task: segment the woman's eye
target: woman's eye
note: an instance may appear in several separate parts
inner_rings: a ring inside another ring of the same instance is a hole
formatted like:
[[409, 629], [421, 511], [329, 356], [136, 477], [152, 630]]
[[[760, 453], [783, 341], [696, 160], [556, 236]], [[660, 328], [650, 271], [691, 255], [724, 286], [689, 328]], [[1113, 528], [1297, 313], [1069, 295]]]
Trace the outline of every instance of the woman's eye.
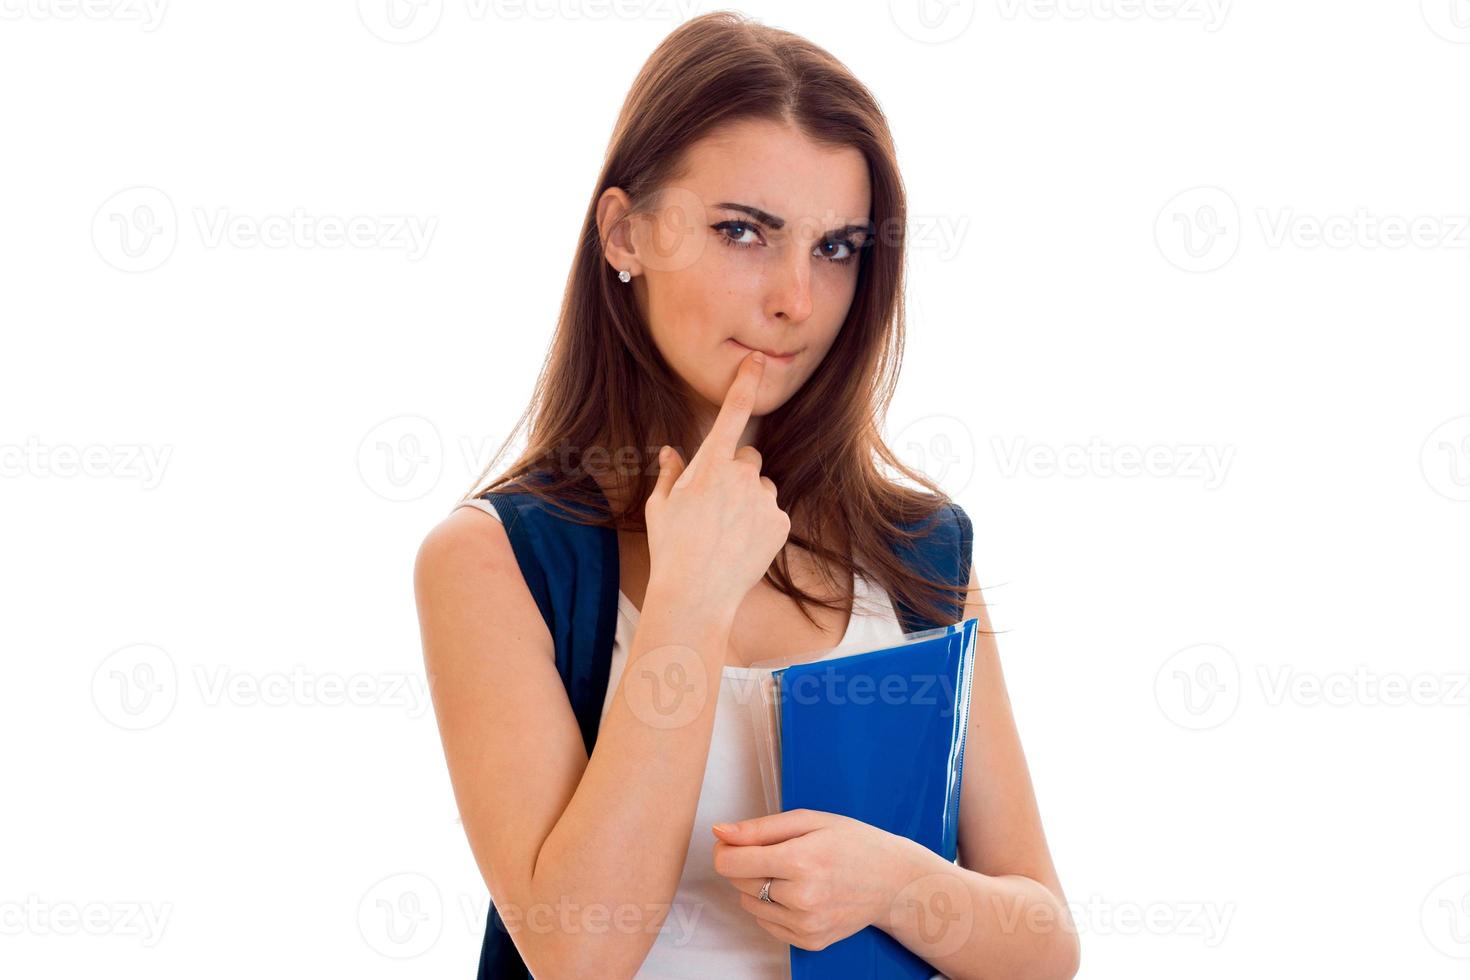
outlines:
[[[762, 244], [760, 230], [754, 225], [745, 221], [732, 220], [718, 223], [712, 226], [719, 234], [720, 241], [732, 247], [747, 248]], [[835, 264], [845, 264], [855, 260], [858, 246], [849, 240], [839, 239], [831, 239], [818, 243], [814, 248], [813, 254], [826, 261]]]
[[[757, 244], [758, 234], [753, 226], [743, 222], [735, 221], [728, 221], [715, 226], [722, 232], [721, 237], [727, 244], [744, 247]], [[741, 241], [746, 233], [756, 236], [757, 240]], [[733, 236], [728, 233], [737, 232]]]
[[852, 257], [854, 251], [851, 244], [847, 241], [835, 240], [830, 240], [819, 244], [818, 249], [830, 248], [846, 250], [840, 254], [834, 254], [828, 253], [823, 256], [828, 259], [839, 262], [844, 261]]

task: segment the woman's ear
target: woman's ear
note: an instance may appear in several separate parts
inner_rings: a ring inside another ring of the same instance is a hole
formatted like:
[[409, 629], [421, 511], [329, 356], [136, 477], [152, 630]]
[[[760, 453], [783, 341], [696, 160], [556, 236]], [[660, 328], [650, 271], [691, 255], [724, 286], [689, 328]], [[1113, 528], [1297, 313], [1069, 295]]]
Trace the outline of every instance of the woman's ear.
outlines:
[[622, 188], [613, 187], [605, 190], [599, 199], [596, 214], [600, 242], [604, 242], [603, 254], [607, 262], [617, 271], [627, 271], [633, 276], [639, 275], [641, 271], [636, 255], [629, 212], [631, 200]]

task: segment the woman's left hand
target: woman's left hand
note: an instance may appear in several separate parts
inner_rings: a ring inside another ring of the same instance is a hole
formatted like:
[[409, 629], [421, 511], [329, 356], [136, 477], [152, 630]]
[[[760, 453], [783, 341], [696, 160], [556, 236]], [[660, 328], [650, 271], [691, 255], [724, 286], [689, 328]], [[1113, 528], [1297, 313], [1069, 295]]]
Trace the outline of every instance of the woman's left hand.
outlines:
[[[714, 869], [741, 892], [740, 905], [755, 916], [760, 927], [783, 941], [803, 949], [820, 950], [873, 924], [888, 921], [893, 901], [906, 882], [907, 849], [913, 842], [858, 820], [824, 811], [797, 809], [729, 824], [715, 824]], [[773, 878], [767, 903], [757, 897], [767, 878]]]

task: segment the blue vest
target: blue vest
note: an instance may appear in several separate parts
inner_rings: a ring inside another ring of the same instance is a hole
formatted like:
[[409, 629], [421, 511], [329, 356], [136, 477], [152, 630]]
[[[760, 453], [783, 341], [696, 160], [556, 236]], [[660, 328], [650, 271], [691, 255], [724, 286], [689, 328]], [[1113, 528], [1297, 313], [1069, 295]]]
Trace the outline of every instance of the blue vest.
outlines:
[[[491, 502], [501, 517], [518, 565], [553, 638], [557, 668], [578, 722], [589, 758], [593, 750], [609, 679], [617, 613], [620, 572], [617, 534], [613, 529], [578, 524], [559, 515], [529, 493], [491, 491], [480, 496]], [[895, 553], [911, 570], [963, 587], [969, 581], [972, 544], [972, 524], [959, 504], [949, 503], [922, 537], [896, 544]], [[533, 980], [492, 900], [477, 975], [479, 980]], [[964, 604], [953, 602], [951, 617], [941, 621], [929, 621], [895, 596], [895, 610], [904, 633], [958, 623]], [[905, 527], [917, 531], [919, 523]]]

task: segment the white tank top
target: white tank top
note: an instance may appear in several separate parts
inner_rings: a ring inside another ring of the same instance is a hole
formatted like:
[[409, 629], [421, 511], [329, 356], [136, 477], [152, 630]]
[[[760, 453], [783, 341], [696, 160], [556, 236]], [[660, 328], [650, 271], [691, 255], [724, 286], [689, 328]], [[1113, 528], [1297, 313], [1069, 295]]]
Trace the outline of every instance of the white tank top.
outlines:
[[[739, 893], [713, 867], [714, 823], [735, 821], [766, 814], [755, 732], [748, 711], [759, 669], [725, 665], [706, 767], [687, 853], [672, 908], [637, 976], [641, 980], [702, 980], [709, 977], [739, 977], [754, 980], [786, 980], [789, 976], [789, 945], [764, 931], [740, 904]], [[860, 574], [855, 577], [855, 605], [841, 644], [878, 644], [902, 638], [903, 632], [887, 591]], [[617, 690], [640, 613], [629, 598], [619, 589], [617, 618], [608, 687], [602, 711], [604, 718]], [[499, 519], [492, 503], [476, 497], [455, 506], [475, 506]]]

